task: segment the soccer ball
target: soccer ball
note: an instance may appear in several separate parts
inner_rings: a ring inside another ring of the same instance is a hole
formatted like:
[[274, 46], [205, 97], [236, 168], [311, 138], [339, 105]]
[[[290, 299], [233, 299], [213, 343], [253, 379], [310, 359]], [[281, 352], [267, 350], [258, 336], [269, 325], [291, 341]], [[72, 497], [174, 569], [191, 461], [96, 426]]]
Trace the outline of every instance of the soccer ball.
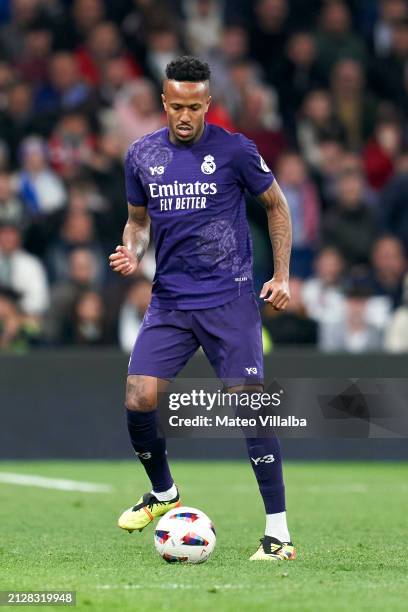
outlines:
[[205, 562], [209, 558], [215, 547], [216, 537], [214, 525], [208, 516], [198, 509], [191, 507], [182, 506], [172, 509], [161, 518], [156, 527], [154, 537], [155, 548], [165, 561], [172, 563], [182, 562], [195, 564]]

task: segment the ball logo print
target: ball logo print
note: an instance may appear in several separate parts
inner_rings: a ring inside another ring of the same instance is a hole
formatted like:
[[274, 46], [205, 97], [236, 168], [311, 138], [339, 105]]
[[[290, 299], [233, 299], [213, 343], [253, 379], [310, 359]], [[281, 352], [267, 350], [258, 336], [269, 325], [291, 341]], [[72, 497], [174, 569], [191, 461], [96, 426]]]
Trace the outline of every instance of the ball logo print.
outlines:
[[200, 517], [200, 515], [192, 512], [178, 512], [174, 514], [173, 514], [169, 517], [170, 519], [183, 520], [188, 522], [192, 522], [197, 521]]
[[204, 513], [196, 508], [186, 507], [178, 507], [171, 510], [161, 517], [157, 525], [154, 536], [155, 548], [163, 559], [169, 563], [189, 563], [196, 564], [206, 562], [214, 550], [216, 540], [215, 528], [210, 518]]
[[168, 531], [160, 530], [156, 530], [155, 535], [155, 537], [160, 544], [164, 544], [170, 537], [170, 533]]
[[192, 532], [185, 535], [181, 538], [183, 545], [200, 546], [208, 546], [208, 541], [206, 540], [202, 537]]
[[201, 166], [201, 169], [203, 173], [208, 175], [214, 173], [216, 169], [216, 165], [214, 161], [214, 157], [211, 155], [206, 155], [203, 162]]

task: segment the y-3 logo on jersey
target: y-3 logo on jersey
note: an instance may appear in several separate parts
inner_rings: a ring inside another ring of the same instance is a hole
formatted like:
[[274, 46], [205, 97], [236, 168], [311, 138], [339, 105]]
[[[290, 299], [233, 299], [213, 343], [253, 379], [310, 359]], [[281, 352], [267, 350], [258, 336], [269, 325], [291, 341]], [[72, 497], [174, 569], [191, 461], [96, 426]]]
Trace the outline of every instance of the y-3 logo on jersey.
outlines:
[[163, 174], [165, 169], [164, 166], [150, 166], [149, 169], [152, 176], [153, 176], [156, 174], [161, 175]]

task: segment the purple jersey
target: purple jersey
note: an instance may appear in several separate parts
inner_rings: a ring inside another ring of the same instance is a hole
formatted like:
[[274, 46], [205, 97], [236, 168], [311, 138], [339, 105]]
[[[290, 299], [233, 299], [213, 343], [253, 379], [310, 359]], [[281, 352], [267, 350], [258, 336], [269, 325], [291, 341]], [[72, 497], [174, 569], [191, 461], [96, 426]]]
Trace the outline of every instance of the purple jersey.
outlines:
[[127, 196], [129, 204], [148, 207], [156, 253], [156, 272], [153, 284], [152, 305], [156, 308], [190, 310], [217, 307], [253, 290], [252, 275], [252, 245], [246, 216], [244, 195], [245, 189], [256, 196], [267, 190], [275, 178], [259, 154], [254, 143], [241, 134], [234, 134], [214, 125], [206, 124], [203, 134], [198, 142], [188, 145], [170, 143], [168, 128], [164, 128], [146, 136], [133, 143], [127, 153], [125, 165]]

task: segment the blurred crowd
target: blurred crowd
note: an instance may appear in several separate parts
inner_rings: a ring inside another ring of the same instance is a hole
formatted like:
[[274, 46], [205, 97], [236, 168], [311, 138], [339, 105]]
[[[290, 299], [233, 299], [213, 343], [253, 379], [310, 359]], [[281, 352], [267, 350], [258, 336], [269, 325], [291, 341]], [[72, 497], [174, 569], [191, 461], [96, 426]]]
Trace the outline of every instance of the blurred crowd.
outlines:
[[[161, 84], [166, 64], [179, 54], [192, 53], [209, 62], [212, 72], [213, 102], [207, 120], [252, 138], [283, 188], [291, 210], [294, 242], [291, 269], [291, 303], [285, 314], [263, 308], [265, 353], [277, 346], [306, 345], [325, 351], [408, 351], [408, 0], [2, 0], [0, 4], [0, 350], [24, 351], [33, 346], [119, 346], [129, 353], [150, 299], [155, 256], [150, 250], [144, 259], [137, 278], [124, 281], [110, 271], [106, 258], [120, 241], [127, 213], [123, 171], [124, 152], [133, 140], [166, 124], [160, 101]], [[248, 212], [255, 248], [255, 283], [257, 291], [272, 274], [273, 266], [265, 214], [259, 204], [248, 198]]]

